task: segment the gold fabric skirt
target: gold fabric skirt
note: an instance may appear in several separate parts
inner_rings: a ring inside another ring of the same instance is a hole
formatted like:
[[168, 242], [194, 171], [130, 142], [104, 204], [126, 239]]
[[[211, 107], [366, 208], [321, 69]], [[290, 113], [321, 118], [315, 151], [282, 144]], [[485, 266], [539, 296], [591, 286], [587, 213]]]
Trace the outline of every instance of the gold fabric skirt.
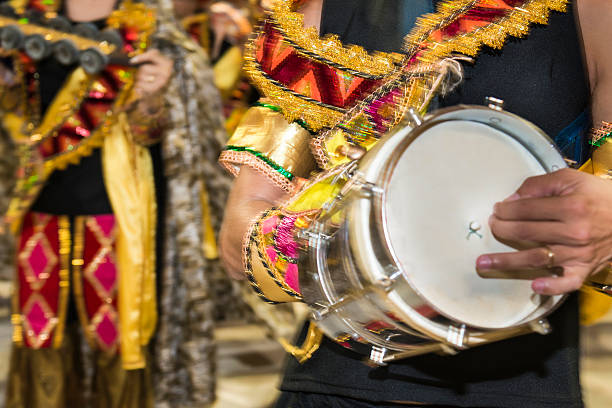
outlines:
[[34, 349], [13, 345], [11, 354], [6, 395], [6, 408], [63, 408], [72, 407], [111, 408], [146, 408], [153, 407], [153, 392], [151, 382], [150, 363], [143, 369], [125, 371], [121, 365], [121, 359], [118, 353], [110, 354], [95, 350], [90, 357], [92, 366], [91, 373], [87, 373], [86, 357], [82, 351], [80, 334], [75, 324], [66, 331], [63, 343], [60, 348]]

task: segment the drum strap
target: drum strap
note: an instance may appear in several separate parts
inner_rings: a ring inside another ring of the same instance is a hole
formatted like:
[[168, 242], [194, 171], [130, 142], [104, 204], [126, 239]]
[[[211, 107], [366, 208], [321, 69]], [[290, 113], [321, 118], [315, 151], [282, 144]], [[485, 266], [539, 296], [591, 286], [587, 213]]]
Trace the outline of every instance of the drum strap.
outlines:
[[293, 345], [284, 338], [279, 339], [280, 342], [285, 351], [297, 359], [300, 365], [310, 359], [320, 346], [323, 336], [323, 332], [311, 320], [305, 339], [300, 347]]

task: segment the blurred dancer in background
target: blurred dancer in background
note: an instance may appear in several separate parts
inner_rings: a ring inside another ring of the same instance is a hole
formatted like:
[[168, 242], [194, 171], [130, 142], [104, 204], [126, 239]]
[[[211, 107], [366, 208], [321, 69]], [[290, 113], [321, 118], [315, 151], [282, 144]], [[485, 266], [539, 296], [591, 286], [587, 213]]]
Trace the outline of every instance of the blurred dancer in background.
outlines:
[[[175, 15], [182, 23], [183, 27], [190, 37], [205, 50], [212, 62], [215, 84], [222, 96], [226, 130], [231, 134], [239, 121], [250, 105], [257, 100], [259, 95], [255, 88], [249, 83], [243, 70], [244, 45], [254, 25], [263, 15], [262, 8], [257, 0], [247, 1], [220, 1], [174, 0]], [[210, 279], [214, 295], [214, 316], [217, 323], [241, 324], [255, 319], [264, 323], [272, 337], [279, 339], [292, 337], [296, 327], [295, 307], [289, 305], [277, 307], [271, 307], [259, 301], [249, 287], [241, 282], [232, 282], [222, 268], [215, 268], [211, 271]]]
[[187, 32], [210, 56], [213, 66], [215, 78], [215, 84], [220, 91], [223, 99], [224, 113], [226, 120], [226, 130], [231, 134], [242, 116], [250, 104], [256, 101], [258, 96], [255, 90], [246, 79], [242, 70], [244, 45], [253, 28], [253, 24], [261, 17], [261, 11], [257, 1], [218, 1], [174, 0], [175, 12]]
[[[8, 407], [146, 407], [205, 406], [214, 399], [211, 292], [207, 278], [212, 264], [203, 253], [213, 248], [219, 219], [205, 214], [221, 214], [228, 185], [214, 161], [224, 137], [220, 100], [205, 55], [177, 28], [170, 0], [138, 2], [108, 0], [68, 1], [10, 1], [19, 14], [34, 9], [46, 17], [63, 16], [72, 24], [89, 23], [96, 29], [115, 29], [123, 36], [123, 51], [137, 67], [109, 65], [100, 74], [88, 75], [77, 65], [60, 65], [52, 56], [36, 62], [21, 51], [6, 51], [4, 94], [14, 98], [3, 105], [2, 124], [15, 143], [19, 161], [18, 180], [6, 218], [18, 239], [13, 311], [14, 337], [6, 401]], [[80, 347], [84, 336], [89, 347]]]

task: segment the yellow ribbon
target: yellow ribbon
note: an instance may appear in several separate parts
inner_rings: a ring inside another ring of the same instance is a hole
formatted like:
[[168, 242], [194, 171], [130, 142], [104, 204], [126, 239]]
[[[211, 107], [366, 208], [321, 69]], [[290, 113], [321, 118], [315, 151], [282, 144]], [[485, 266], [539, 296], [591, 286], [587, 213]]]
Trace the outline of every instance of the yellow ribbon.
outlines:
[[127, 370], [145, 368], [146, 362], [142, 349], [149, 341], [154, 331], [157, 318], [155, 280], [155, 251], [156, 205], [152, 162], [148, 149], [133, 142], [130, 127], [125, 113], [120, 113], [111, 127], [102, 147], [102, 159], [105, 184], [118, 225], [118, 233], [116, 245], [117, 263], [119, 271], [118, 309], [121, 338], [120, 347], [123, 367]]

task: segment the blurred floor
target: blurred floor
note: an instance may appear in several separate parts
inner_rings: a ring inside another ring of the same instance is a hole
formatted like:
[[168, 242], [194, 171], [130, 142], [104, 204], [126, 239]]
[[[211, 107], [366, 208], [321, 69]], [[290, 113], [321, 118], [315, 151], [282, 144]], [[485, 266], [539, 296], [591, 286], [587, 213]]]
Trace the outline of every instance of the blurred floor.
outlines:
[[[278, 394], [277, 387], [280, 377], [280, 371], [285, 355], [279, 345], [266, 337], [264, 330], [254, 325], [239, 325], [219, 328], [215, 331], [219, 346], [218, 353], [219, 362], [218, 399], [213, 408], [270, 408]], [[608, 408], [612, 406], [612, 312], [604, 321], [597, 325], [583, 330], [583, 341], [582, 378], [586, 408]], [[11, 331], [6, 299], [8, 285], [0, 282], [0, 391], [0, 406], [2, 406], [3, 391], [8, 363]]]

